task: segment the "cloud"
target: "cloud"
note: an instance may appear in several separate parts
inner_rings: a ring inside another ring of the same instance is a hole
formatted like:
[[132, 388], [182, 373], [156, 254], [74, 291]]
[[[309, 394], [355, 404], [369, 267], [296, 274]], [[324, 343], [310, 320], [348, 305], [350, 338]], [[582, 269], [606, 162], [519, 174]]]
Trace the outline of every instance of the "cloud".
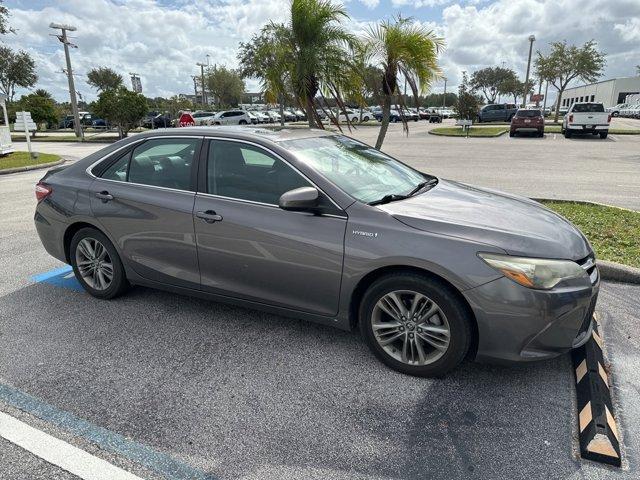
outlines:
[[[74, 24], [78, 27], [71, 40], [79, 46], [71, 52], [77, 89], [91, 101], [97, 95], [86, 83], [86, 72], [97, 66], [110, 66], [127, 78], [130, 71], [141, 75], [145, 95], [166, 96], [193, 91], [192, 75], [200, 72], [196, 62], [206, 62], [208, 53], [210, 62], [235, 67], [238, 43], [248, 41], [268, 20], [283, 21], [287, 16], [287, 0], [174, 0], [170, 3], [158, 0], [60, 0], [44, 8], [35, 9], [30, 1], [19, 1], [16, 8], [9, 3], [12, 26], [18, 29], [18, 35], [5, 35], [1, 40], [15, 48], [27, 49], [35, 58], [40, 79], [37, 86], [52, 92], [60, 101], [68, 98], [66, 78], [62, 71], [65, 62], [61, 44], [49, 34], [55, 32], [47, 27], [51, 21]], [[394, 0], [382, 3], [377, 0], [342, 0], [349, 10], [358, 2], [379, 12], [384, 6], [387, 18], [399, 12], [419, 19], [432, 6], [440, 16], [429, 10], [427, 26], [446, 39], [447, 48], [439, 61], [448, 80], [448, 90], [455, 89], [463, 71], [471, 72], [487, 66], [504, 64], [524, 76], [528, 51], [528, 35], [533, 34], [538, 38], [533, 48], [547, 51], [549, 42], [565, 39], [577, 45], [594, 38], [601, 49], [608, 54], [605, 78], [634, 75], [640, 52], [640, 0], [620, 0], [605, 2], [597, 0], [476, 0], [461, 2], [450, 0]], [[353, 17], [347, 25], [352, 32], [361, 32], [369, 22]], [[257, 89], [257, 81], [247, 81], [247, 89]]]

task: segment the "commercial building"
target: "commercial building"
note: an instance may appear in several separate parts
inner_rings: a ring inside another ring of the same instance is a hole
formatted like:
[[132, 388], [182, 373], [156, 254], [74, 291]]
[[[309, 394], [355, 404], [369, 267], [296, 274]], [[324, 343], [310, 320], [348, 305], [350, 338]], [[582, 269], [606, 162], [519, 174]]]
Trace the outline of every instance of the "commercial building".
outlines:
[[594, 102], [603, 103], [605, 107], [615, 106], [626, 101], [627, 96], [640, 93], [640, 76], [611, 79], [577, 87], [567, 88], [562, 95], [561, 107], [569, 107], [572, 103], [579, 102]]

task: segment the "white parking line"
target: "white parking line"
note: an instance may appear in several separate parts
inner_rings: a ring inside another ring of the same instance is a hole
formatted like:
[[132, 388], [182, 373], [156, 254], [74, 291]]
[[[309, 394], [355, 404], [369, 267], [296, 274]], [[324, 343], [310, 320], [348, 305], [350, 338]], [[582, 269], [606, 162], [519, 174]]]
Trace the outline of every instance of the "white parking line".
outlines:
[[142, 480], [141, 478], [88, 453], [68, 443], [30, 426], [23, 422], [0, 411], [0, 436], [52, 464], [85, 480]]

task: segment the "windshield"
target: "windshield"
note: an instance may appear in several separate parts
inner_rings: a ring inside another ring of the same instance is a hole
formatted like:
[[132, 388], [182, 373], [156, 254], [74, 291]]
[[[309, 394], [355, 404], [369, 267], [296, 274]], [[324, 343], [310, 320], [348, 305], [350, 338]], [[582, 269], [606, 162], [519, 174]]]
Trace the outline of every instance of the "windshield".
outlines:
[[574, 105], [573, 110], [574, 113], [585, 113], [604, 112], [604, 106], [600, 103], [585, 103], [579, 104], [579, 103]]
[[308, 164], [341, 189], [361, 202], [367, 203], [379, 200], [387, 195], [405, 195], [411, 192], [421, 183], [434, 177], [420, 173], [375, 149], [348, 137], [336, 135], [335, 136], [297, 139], [281, 142], [282, 146], [290, 151], [302, 161]]

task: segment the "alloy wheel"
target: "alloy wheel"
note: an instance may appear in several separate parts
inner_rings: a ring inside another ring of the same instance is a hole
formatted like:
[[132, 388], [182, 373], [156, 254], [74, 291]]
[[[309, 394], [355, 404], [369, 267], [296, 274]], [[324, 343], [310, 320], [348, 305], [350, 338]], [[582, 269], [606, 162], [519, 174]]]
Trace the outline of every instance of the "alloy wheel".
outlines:
[[113, 281], [114, 271], [113, 263], [105, 246], [99, 241], [93, 238], [88, 237], [83, 239], [77, 244], [75, 255], [77, 267], [81, 277], [91, 288], [101, 291], [107, 290]]
[[449, 324], [445, 315], [441, 309], [433, 300], [418, 292], [407, 290], [400, 290], [387, 293], [375, 304], [372, 312], [371, 323], [375, 339], [385, 352], [396, 360], [409, 365], [418, 366], [428, 365], [436, 361], [443, 356], [449, 347], [451, 334]]

